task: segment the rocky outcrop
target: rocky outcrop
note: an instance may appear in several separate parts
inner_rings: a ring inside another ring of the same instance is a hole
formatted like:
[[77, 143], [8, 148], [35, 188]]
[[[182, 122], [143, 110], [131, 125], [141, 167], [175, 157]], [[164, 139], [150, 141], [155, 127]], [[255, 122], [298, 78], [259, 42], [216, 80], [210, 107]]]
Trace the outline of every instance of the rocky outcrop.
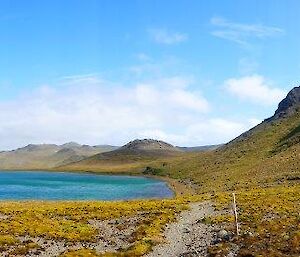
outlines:
[[277, 109], [273, 117], [271, 118], [276, 119], [281, 117], [285, 117], [293, 114], [300, 109], [300, 86], [296, 87], [294, 87], [288, 94], [279, 104]]

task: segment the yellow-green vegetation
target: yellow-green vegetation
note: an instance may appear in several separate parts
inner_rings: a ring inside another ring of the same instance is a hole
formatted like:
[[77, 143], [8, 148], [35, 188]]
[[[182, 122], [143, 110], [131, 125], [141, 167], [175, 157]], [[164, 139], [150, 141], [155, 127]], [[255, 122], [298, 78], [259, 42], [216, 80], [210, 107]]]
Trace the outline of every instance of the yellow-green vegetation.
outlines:
[[[32, 243], [35, 239], [40, 238], [47, 240], [66, 242], [71, 245], [77, 242], [96, 242], [104, 231], [92, 225], [90, 221], [103, 221], [107, 220], [115, 222], [119, 230], [126, 229], [126, 223], [122, 225], [119, 221], [131, 217], [138, 217], [137, 222], [134, 224], [132, 233], [127, 237], [128, 247], [124, 249], [119, 249], [119, 254], [114, 256], [140, 256], [149, 251], [154, 244], [162, 241], [162, 232], [166, 223], [174, 221], [176, 214], [187, 208], [187, 203], [192, 200], [196, 200], [201, 198], [179, 198], [171, 200], [148, 200], [113, 202], [30, 202], [0, 202], [0, 213], [4, 218], [0, 219], [0, 252], [6, 252], [10, 254], [23, 250], [23, 253], [34, 247], [38, 248], [38, 245]], [[77, 253], [73, 251], [68, 252], [63, 256], [97, 256], [95, 251], [91, 249], [83, 249]], [[25, 242], [20, 239], [25, 236], [32, 241]], [[108, 253], [104, 256], [112, 256]]]
[[34, 249], [39, 249], [39, 245], [38, 245], [30, 240], [26, 240], [23, 242], [22, 242], [12, 235], [9, 235], [2, 233], [0, 235], [0, 253], [9, 251], [11, 257], [12, 256], [25, 255], [29, 250]]
[[[270, 188], [262, 189], [244, 190], [237, 192], [238, 219], [240, 224], [240, 236], [233, 241], [240, 246], [238, 256], [266, 256], [270, 257], [289, 256], [299, 256], [300, 252], [300, 195], [300, 184], [293, 186], [278, 186]], [[221, 224], [229, 230], [235, 231], [234, 222], [234, 216], [230, 214], [228, 215], [222, 215], [211, 218], [211, 222]], [[229, 207], [232, 202], [232, 195], [229, 193], [218, 193], [215, 197], [218, 209], [225, 209]], [[230, 248], [230, 243], [224, 243], [210, 249], [211, 256], [223, 256]]]

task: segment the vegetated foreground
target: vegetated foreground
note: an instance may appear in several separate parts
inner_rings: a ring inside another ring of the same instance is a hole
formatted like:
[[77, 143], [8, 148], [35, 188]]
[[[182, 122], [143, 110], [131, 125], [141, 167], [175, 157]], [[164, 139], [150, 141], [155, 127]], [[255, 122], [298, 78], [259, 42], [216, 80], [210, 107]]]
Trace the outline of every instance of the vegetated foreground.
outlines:
[[174, 221], [176, 214], [187, 208], [188, 199], [183, 199], [171, 200], [155, 200], [108, 202], [42, 202], [38, 201], [20, 202], [0, 202], [0, 253], [4, 256], [29, 256], [33, 255], [44, 256], [88, 256], [89, 253], [97, 257], [96, 252], [101, 256], [141, 256], [149, 251], [153, 245], [162, 241], [162, 230], [166, 223]]
[[[164, 239], [164, 231], [167, 223], [175, 222], [177, 216], [184, 210], [186, 220], [182, 220], [181, 224], [174, 233], [175, 238], [187, 238], [189, 243], [186, 247], [186, 256], [197, 256], [201, 252], [201, 256], [226, 256], [230, 253], [234, 256], [300, 256], [300, 228], [299, 205], [300, 185], [288, 186], [281, 186], [263, 189], [243, 190], [236, 193], [240, 226], [240, 237], [235, 235], [234, 218], [231, 205], [232, 199], [231, 193], [218, 193], [214, 195], [203, 195], [177, 198], [172, 200], [151, 200], [108, 202], [41, 202], [37, 201], [23, 202], [0, 202], [0, 256], [124, 256], [142, 256], [150, 252], [154, 246], [160, 244], [168, 246], [166, 240], [170, 240], [170, 236]], [[214, 209], [207, 211], [208, 215], [203, 216], [199, 210], [199, 217], [194, 217], [198, 212], [189, 213], [189, 203], [200, 202], [209, 202]], [[201, 240], [207, 240], [207, 233], [211, 233], [209, 247], [204, 249]], [[218, 235], [222, 229], [226, 230], [225, 235]], [[202, 231], [205, 224], [206, 231]]]

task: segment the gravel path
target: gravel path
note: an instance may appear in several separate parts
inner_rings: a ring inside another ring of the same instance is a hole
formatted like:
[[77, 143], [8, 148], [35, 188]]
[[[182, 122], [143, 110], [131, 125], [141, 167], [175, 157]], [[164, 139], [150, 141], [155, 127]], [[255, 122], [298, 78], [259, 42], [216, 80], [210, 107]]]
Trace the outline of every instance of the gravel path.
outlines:
[[212, 242], [213, 238], [213, 233], [211, 228], [201, 222], [202, 218], [213, 214], [214, 210], [210, 202], [203, 202], [201, 203], [192, 203], [190, 206], [191, 209], [181, 213], [176, 223], [172, 223], [168, 225], [165, 231], [165, 235], [166, 243], [155, 246], [150, 254], [146, 255], [148, 257], [167, 257], [178, 257], [207, 256], [207, 246]]

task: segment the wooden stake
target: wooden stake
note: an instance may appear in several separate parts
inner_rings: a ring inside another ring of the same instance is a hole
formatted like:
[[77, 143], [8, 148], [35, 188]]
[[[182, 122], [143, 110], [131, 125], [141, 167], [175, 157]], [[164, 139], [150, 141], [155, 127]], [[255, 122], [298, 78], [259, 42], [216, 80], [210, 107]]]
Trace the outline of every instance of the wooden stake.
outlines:
[[235, 218], [236, 232], [237, 236], [239, 236], [239, 232], [238, 219], [236, 204], [236, 200], [235, 193], [233, 193], [233, 205]]

